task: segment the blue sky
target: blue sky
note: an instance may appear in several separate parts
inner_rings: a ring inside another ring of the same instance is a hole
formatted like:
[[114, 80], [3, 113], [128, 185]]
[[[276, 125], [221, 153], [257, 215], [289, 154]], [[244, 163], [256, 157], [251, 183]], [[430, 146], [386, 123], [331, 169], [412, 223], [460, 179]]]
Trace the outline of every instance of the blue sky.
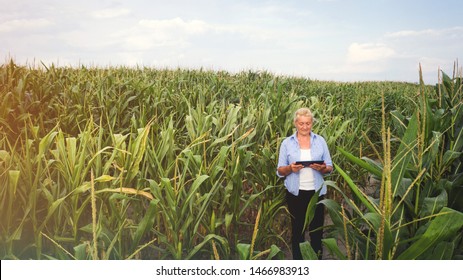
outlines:
[[437, 82], [439, 69], [452, 76], [454, 62], [462, 58], [463, 44], [463, 23], [461, 19], [461, 2], [454, 0], [419, 1], [413, 0], [316, 0], [241, 1], [183, 0], [155, 1], [132, 0], [128, 1], [106, 0], [101, 1], [81, 0], [77, 1], [57, 0], [29, 1], [19, 0], [0, 0], [0, 54], [5, 62], [11, 57], [19, 64], [37, 65], [54, 63], [59, 66], [144, 66], [160, 68], [181, 68], [231, 71], [266, 71], [280, 75], [296, 76], [318, 80], [345, 81], [402, 81], [415, 83], [419, 81], [419, 65], [421, 64], [425, 83], [432, 84]]

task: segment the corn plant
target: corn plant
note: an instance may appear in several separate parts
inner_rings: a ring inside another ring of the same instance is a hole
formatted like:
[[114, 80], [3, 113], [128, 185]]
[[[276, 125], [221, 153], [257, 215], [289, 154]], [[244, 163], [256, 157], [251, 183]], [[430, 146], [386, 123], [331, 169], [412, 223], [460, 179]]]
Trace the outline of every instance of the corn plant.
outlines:
[[[391, 148], [391, 131], [385, 127], [384, 117], [385, 111], [383, 105], [383, 155], [379, 164], [367, 158], [361, 159], [342, 149], [338, 149], [346, 158], [364, 168], [381, 181], [380, 195], [375, 199], [366, 195], [343, 169], [336, 165], [337, 170], [346, 181], [356, 199], [352, 199], [339, 190], [345, 197], [347, 207], [328, 201], [323, 202], [328, 208], [335, 224], [333, 232], [343, 237], [348, 258], [403, 259], [447, 259], [462, 258], [462, 242], [463, 214], [457, 203], [449, 203], [449, 194], [456, 195], [451, 201], [460, 201], [459, 192], [460, 185], [453, 180], [461, 176], [460, 161], [461, 152], [452, 148], [460, 146], [460, 130], [454, 130], [461, 126], [459, 119], [454, 117], [461, 115], [461, 78], [456, 78], [452, 81], [443, 73], [443, 82], [439, 87], [441, 100], [445, 100], [446, 104], [435, 102], [422, 91], [420, 107], [408, 121], [395, 111], [394, 115], [401, 126], [398, 131], [403, 131], [397, 152], [392, 155]], [[338, 254], [339, 250], [333, 242], [326, 242], [327, 246]]]
[[[293, 133], [292, 114], [298, 106], [312, 107], [318, 121], [315, 128], [328, 140], [334, 159], [358, 181], [365, 171], [341, 159], [342, 154], [334, 148], [339, 146], [347, 151], [370, 155], [381, 146], [379, 124], [378, 105], [384, 91], [386, 110], [397, 110], [397, 114], [386, 122], [402, 120], [401, 115], [408, 116], [417, 105], [412, 98], [419, 89], [418, 85], [399, 83], [339, 83], [278, 76], [265, 72], [243, 72], [235, 74], [199, 70], [136, 68], [57, 67], [52, 65], [33, 68], [17, 65], [12, 60], [0, 67], [0, 198], [2, 215], [0, 229], [0, 258], [101, 259], [194, 259], [223, 259], [240, 258], [246, 245], [251, 259], [271, 248], [287, 247], [288, 223], [283, 184], [275, 175], [277, 149], [283, 138]], [[340, 175], [334, 172], [329, 180], [337, 182]], [[397, 134], [403, 129], [399, 127], [392, 131]], [[254, 234], [258, 215], [258, 233]], [[346, 191], [345, 184], [341, 182], [340, 189]], [[454, 207], [460, 202], [452, 199]]]

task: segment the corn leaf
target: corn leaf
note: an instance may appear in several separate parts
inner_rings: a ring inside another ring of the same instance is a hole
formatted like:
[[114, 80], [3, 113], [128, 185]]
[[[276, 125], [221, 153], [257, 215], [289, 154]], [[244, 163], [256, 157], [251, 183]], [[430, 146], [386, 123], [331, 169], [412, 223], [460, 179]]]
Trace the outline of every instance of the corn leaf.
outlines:
[[154, 222], [154, 217], [156, 213], [157, 207], [158, 202], [159, 204], [159, 199], [152, 199], [150, 202], [148, 209], [143, 218], [137, 227], [132, 243], [132, 252], [138, 245], [141, 239], [150, 229], [153, 226]]
[[420, 258], [426, 251], [432, 248], [445, 239], [452, 236], [463, 228], [463, 213], [457, 211], [446, 207], [445, 207], [438, 213], [440, 214], [431, 221], [429, 226], [422, 236], [407, 249], [398, 256], [398, 260], [411, 260]]
[[318, 256], [317, 255], [313, 249], [311, 245], [308, 241], [306, 241], [304, 242], [299, 244], [303, 260], [318, 260]]
[[347, 258], [345, 254], [343, 254], [337, 243], [336, 239], [332, 238], [328, 238], [326, 239], [322, 239], [322, 241], [326, 248], [334, 255], [340, 260], [347, 260]]
[[334, 164], [334, 165], [336, 169], [341, 175], [347, 183], [348, 185], [356, 196], [360, 199], [364, 206], [368, 208], [368, 210], [375, 213], [378, 212], [374, 205], [369, 199], [357, 186], [349, 176], [341, 167], [336, 164]]

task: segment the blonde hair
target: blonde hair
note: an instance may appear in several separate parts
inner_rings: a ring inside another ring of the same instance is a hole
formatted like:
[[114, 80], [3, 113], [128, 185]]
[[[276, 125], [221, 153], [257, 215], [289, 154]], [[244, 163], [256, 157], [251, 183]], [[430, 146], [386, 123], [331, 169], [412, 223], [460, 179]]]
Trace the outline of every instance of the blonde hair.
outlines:
[[298, 117], [302, 116], [309, 117], [311, 119], [312, 123], [314, 119], [312, 113], [309, 108], [300, 108], [294, 113], [294, 117], [293, 121], [296, 122], [298, 118]]

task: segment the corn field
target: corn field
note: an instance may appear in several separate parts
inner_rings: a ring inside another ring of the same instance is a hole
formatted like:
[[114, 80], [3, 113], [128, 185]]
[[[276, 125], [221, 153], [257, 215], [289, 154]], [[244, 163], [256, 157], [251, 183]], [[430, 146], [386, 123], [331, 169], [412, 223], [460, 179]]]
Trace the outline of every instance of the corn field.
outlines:
[[[326, 178], [330, 193], [323, 202], [332, 223], [325, 225], [324, 245], [333, 259], [463, 259], [463, 138], [462, 77], [454, 74], [452, 78], [441, 72], [441, 82], [435, 86], [394, 82], [365, 82], [349, 83], [327, 82], [248, 71], [235, 74], [202, 70], [135, 68], [72, 68], [51, 66], [31, 67], [17, 65], [12, 59], [0, 66], [0, 259], [288, 259], [290, 222], [284, 199], [283, 181], [276, 176], [277, 151], [282, 140], [293, 132], [292, 113], [301, 106], [310, 107], [315, 116], [314, 131], [324, 136], [328, 143], [336, 170]], [[312, 258], [310, 245], [302, 243], [305, 258]]]

